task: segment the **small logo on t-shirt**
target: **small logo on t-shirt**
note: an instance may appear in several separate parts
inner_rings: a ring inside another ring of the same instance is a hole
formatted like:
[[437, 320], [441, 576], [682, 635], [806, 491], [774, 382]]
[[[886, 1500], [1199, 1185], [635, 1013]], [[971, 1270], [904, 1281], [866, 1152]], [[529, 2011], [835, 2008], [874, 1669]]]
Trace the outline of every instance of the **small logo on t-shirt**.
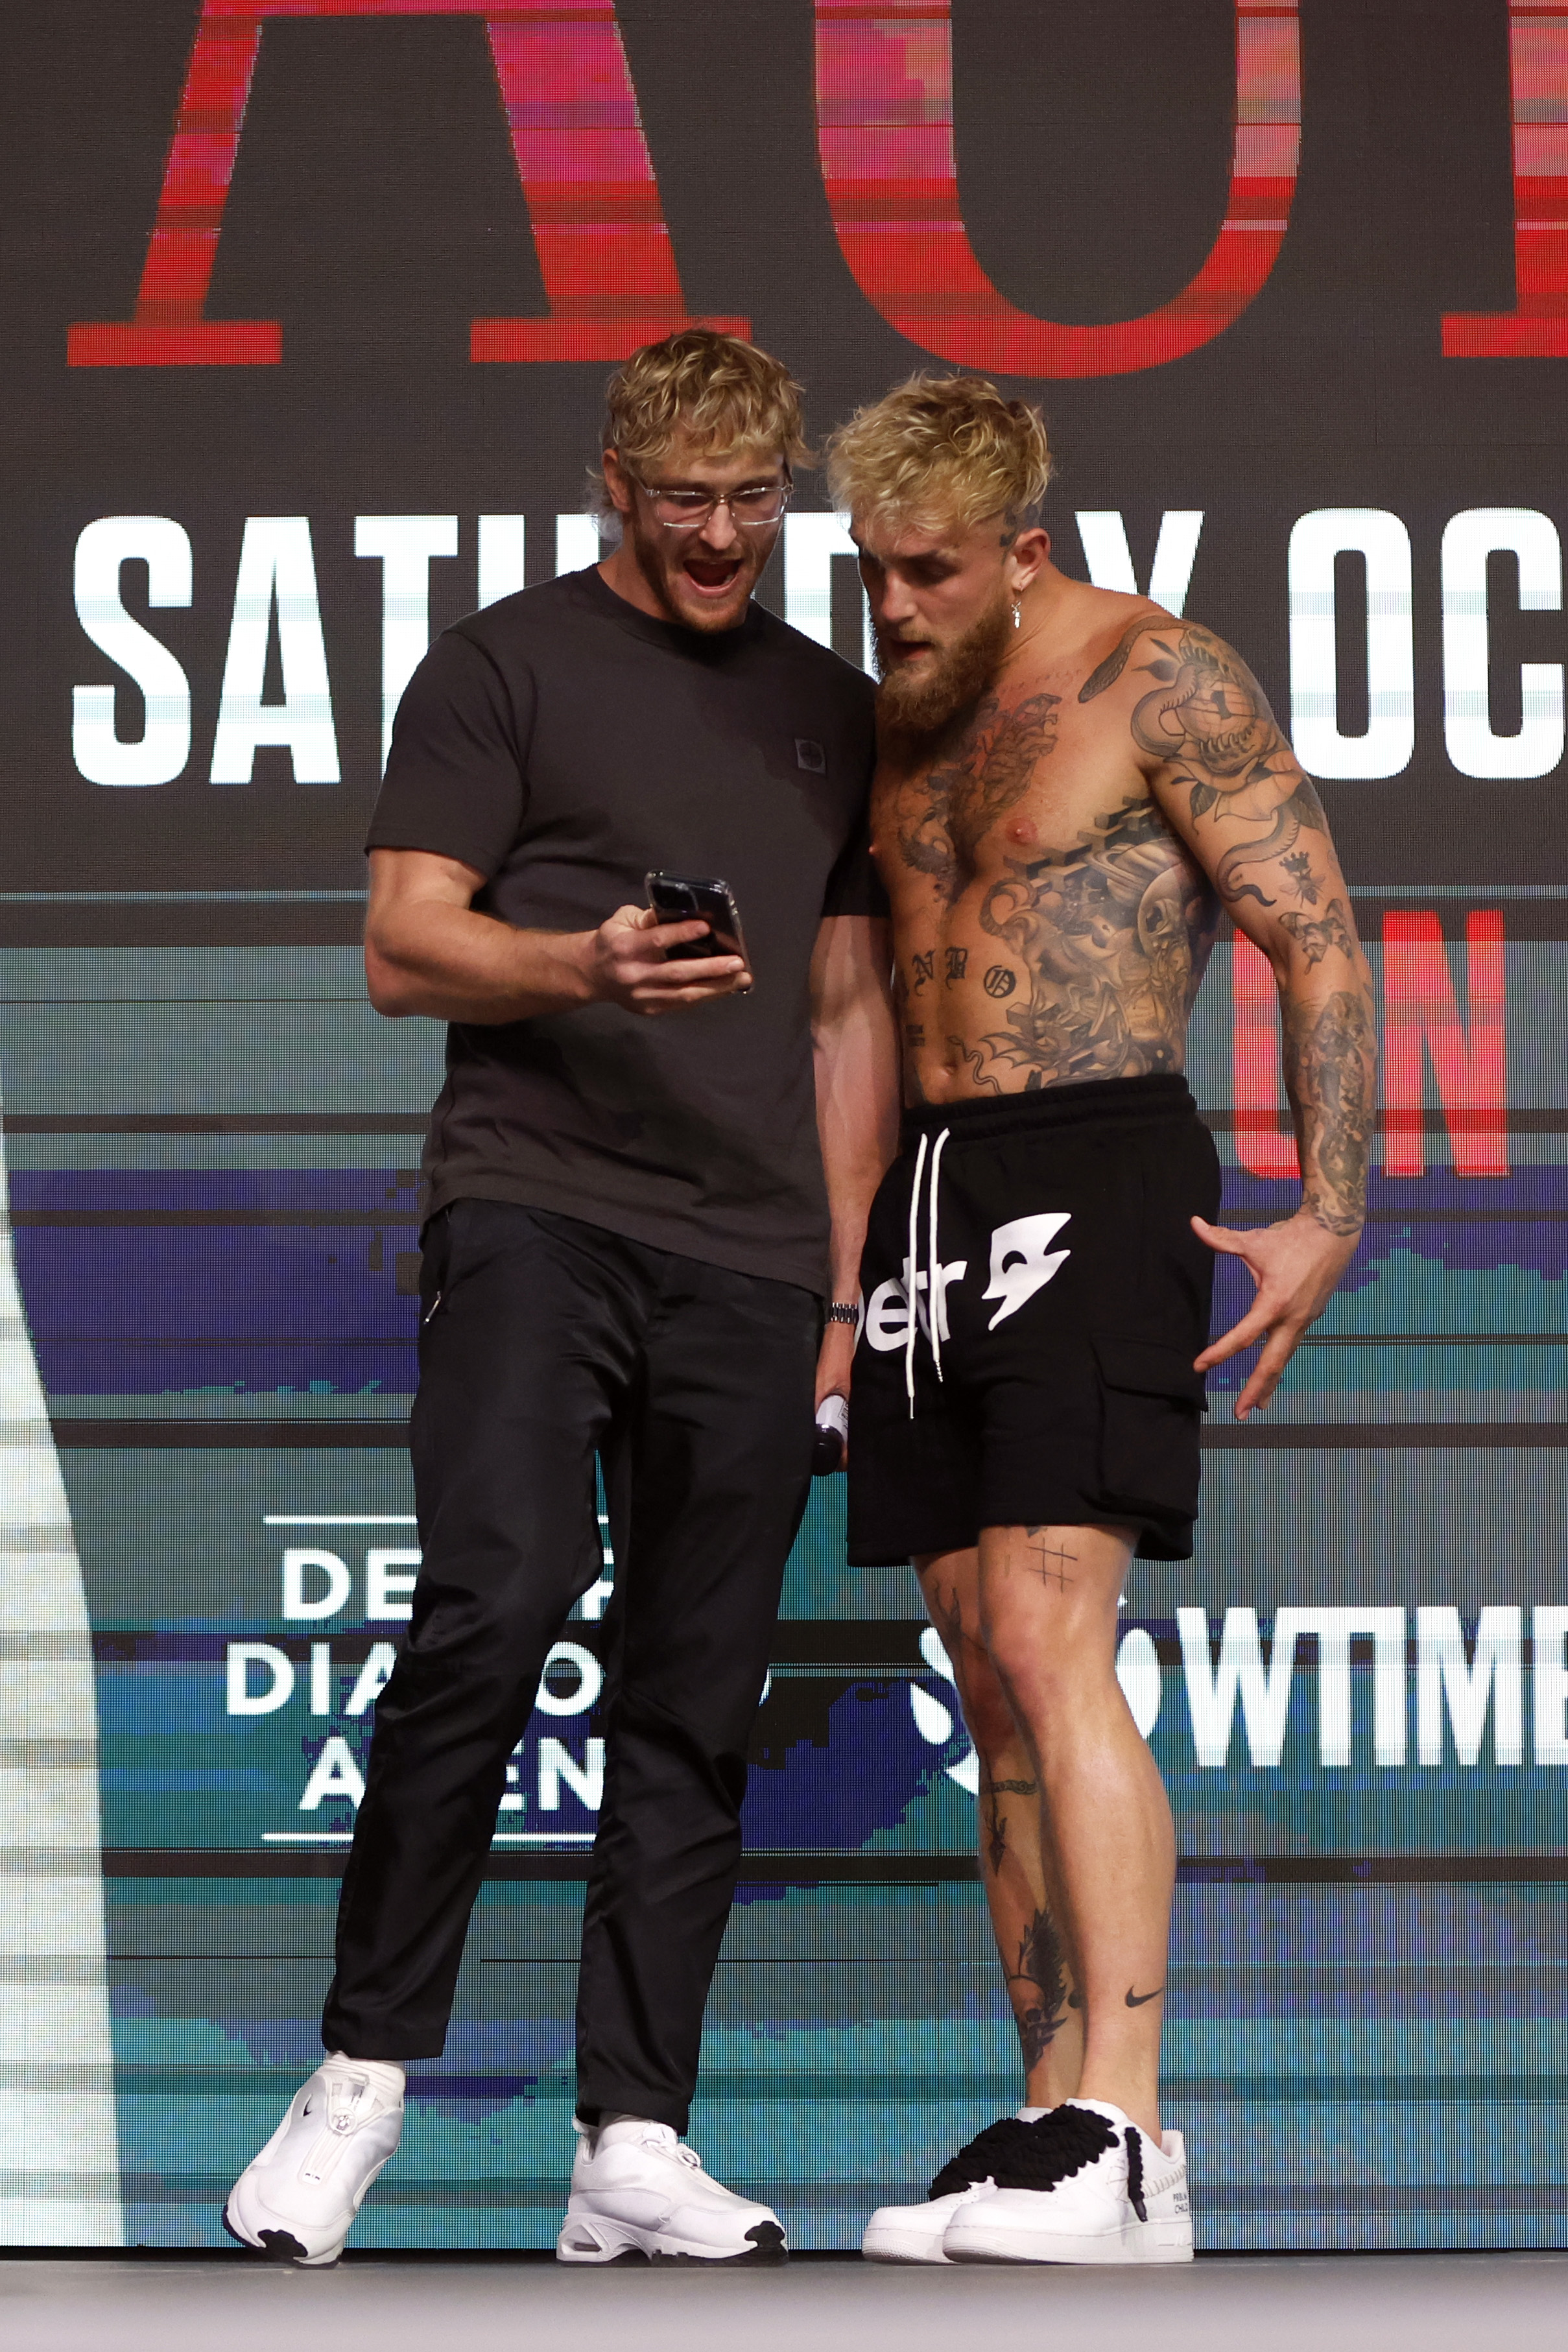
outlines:
[[818, 774], [826, 773], [826, 764], [825, 751], [821, 743], [812, 739], [797, 738], [795, 743], [797, 765], [801, 770]]

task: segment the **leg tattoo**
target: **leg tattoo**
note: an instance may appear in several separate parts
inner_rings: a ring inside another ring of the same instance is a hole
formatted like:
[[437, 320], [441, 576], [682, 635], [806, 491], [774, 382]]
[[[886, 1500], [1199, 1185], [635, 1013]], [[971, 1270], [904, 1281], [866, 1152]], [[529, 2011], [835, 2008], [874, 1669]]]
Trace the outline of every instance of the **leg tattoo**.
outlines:
[[1047, 1911], [1037, 1910], [1021, 1940], [1016, 1969], [1008, 1979], [1008, 1991], [1014, 2004], [1026, 2073], [1033, 2072], [1064, 2023], [1071, 2002], [1068, 1989], [1062, 1944]]
[[996, 1797], [993, 1792], [985, 1819], [988, 1861], [991, 1873], [994, 1876], [999, 1870], [1006, 1851], [1006, 1822]]
[[[1056, 1582], [1064, 1592], [1068, 1583], [1075, 1581], [1066, 1574], [1065, 1563], [1077, 1563], [1078, 1555], [1063, 1548], [1052, 1548], [1045, 1540], [1049, 1532], [1048, 1528], [1034, 1526], [1026, 1528], [1026, 1535], [1038, 1541], [1031, 1541], [1028, 1548], [1036, 1554], [1039, 1563], [1037, 1572], [1044, 1582]], [[1055, 1560], [1058, 1565], [1053, 1568], [1046, 1564]]]
[[1037, 1796], [1037, 1784], [1033, 1779], [1005, 1779], [982, 1780], [979, 1794], [985, 1805], [984, 1821], [987, 1859], [991, 1874], [994, 1876], [1000, 1869], [1007, 1851], [1007, 1823], [999, 1801], [1004, 1795]]
[[941, 1637], [955, 1673], [958, 1669], [962, 1647], [968, 1637], [964, 1633], [961, 1605], [956, 1585], [944, 1593], [940, 1585], [934, 1585], [925, 1598], [928, 1612]]

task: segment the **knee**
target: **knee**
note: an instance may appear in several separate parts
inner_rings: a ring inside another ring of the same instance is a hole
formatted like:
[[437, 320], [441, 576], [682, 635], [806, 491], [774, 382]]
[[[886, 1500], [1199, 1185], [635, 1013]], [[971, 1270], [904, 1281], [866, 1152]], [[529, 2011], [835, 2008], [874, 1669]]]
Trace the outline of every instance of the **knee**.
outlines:
[[988, 1654], [972, 1653], [966, 1659], [957, 1685], [964, 1719], [973, 1745], [983, 1759], [994, 1757], [1017, 1738], [1017, 1725], [1006, 1689]]
[[1063, 1624], [1046, 1634], [1038, 1624], [1003, 1610], [986, 1617], [985, 1642], [994, 1680], [1004, 1703], [1019, 1720], [1034, 1724], [1068, 1713], [1097, 1688], [1105, 1662], [1100, 1655], [1104, 1644]]

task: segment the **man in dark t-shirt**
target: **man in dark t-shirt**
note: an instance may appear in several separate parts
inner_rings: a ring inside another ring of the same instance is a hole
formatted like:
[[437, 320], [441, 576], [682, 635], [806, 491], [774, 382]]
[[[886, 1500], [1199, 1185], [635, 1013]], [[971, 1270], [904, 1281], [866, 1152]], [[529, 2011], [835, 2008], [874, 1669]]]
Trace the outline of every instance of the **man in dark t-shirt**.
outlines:
[[[623, 535], [606, 562], [472, 614], [437, 640], [404, 696], [372, 832], [367, 975], [379, 1011], [446, 1019], [448, 1066], [426, 1147], [419, 1384], [411, 1433], [423, 1557], [406, 1644], [383, 1694], [342, 1902], [321, 2066], [228, 2199], [230, 2232], [285, 2261], [329, 2263], [400, 2135], [405, 2061], [439, 2054], [506, 1777], [553, 1642], [601, 1566], [594, 1473], [602, 1465], [616, 1563], [605, 1650], [601, 1804], [584, 1916], [577, 2018], [577, 2153], [558, 2258], [590, 2264], [633, 2254], [720, 2262], [778, 2259], [784, 2235], [769, 2209], [721, 2188], [683, 2145], [704, 2005], [738, 1871], [747, 1740], [764, 1677], [782, 1574], [809, 1487], [814, 1402], [848, 1389], [865, 1216], [897, 1135], [886, 910], [866, 843], [874, 719], [869, 681], [752, 603], [803, 447], [797, 388], [776, 361], [738, 340], [691, 329], [637, 353], [611, 381], [604, 482]], [[662, 924], [642, 901], [649, 870], [721, 879], [740, 909], [745, 961], [696, 920]]]

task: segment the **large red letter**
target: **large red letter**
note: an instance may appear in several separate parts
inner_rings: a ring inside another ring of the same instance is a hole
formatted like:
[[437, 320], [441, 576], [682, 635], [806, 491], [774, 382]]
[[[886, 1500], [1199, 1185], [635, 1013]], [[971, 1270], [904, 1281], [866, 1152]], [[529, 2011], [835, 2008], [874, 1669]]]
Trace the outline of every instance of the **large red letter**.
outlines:
[[1568, 356], [1568, 0], [1510, 0], [1510, 61], [1516, 295], [1513, 311], [1502, 313], [1444, 313], [1441, 347], [1445, 356]]
[[[68, 356], [72, 365], [275, 364], [282, 356], [281, 322], [207, 320], [204, 310], [264, 19], [271, 17], [482, 16], [485, 19], [551, 310], [547, 318], [475, 320], [470, 335], [473, 360], [613, 360], [692, 320], [688, 316], [611, 0], [204, 0], [134, 314], [130, 323], [76, 324], [68, 331]], [[745, 335], [750, 321], [734, 317], [700, 322]]]
[[1498, 910], [1477, 910], [1466, 918], [1468, 1004], [1468, 1039], [1460, 1020], [1449, 964], [1436, 912], [1389, 911], [1384, 922], [1384, 1080], [1385, 1173], [1413, 1177], [1424, 1174], [1424, 1049], [1429, 1055], [1450, 1138], [1455, 1172], [1469, 1176], [1509, 1175], [1506, 1108], [1505, 958], [1503, 919]]
[[1171, 301], [1142, 317], [1110, 325], [1072, 326], [1036, 318], [1013, 306], [985, 275], [970, 244], [958, 201], [952, 115], [950, 0], [816, 0], [819, 153], [840, 247], [858, 283], [883, 317], [912, 343], [959, 365], [1038, 378], [1080, 377], [1143, 370], [1195, 351], [1230, 327], [1264, 286], [1281, 247], [1295, 185], [1300, 139], [1300, 50], [1296, 0], [1237, 0], [1236, 111], [1230, 195], [1224, 221], [1203, 269]]

